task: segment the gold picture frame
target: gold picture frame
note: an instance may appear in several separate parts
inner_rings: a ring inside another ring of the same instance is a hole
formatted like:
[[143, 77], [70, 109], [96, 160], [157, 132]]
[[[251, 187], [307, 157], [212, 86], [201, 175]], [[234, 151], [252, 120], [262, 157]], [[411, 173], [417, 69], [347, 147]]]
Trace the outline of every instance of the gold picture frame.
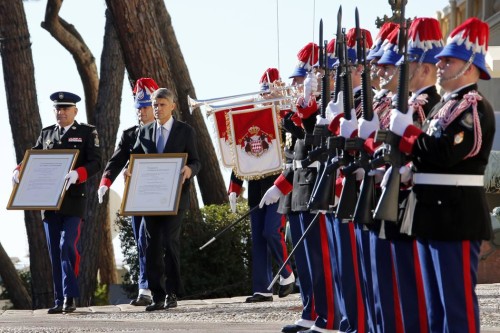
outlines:
[[129, 169], [131, 176], [126, 178], [124, 193], [119, 215], [126, 216], [173, 215], [177, 214], [180, 199], [182, 184], [182, 178], [181, 171], [187, 160], [187, 153], [164, 153], [160, 154], [131, 154], [130, 158]]
[[7, 206], [7, 210], [59, 210], [62, 204], [66, 190], [67, 180], [64, 179], [65, 175], [73, 169], [79, 154], [79, 150], [75, 149], [52, 149], [50, 150], [28, 150], [25, 152], [19, 177], [19, 184], [15, 183], [9, 200]]

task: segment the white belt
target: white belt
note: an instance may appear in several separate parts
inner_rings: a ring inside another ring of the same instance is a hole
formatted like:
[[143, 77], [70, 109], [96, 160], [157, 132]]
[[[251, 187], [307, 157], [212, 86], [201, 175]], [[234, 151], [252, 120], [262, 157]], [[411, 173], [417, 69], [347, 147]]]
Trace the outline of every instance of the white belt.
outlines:
[[[301, 160], [295, 160], [294, 159], [293, 164], [296, 170], [297, 169], [301, 169], [302, 167]], [[316, 161], [307, 166], [309, 168], [319, 168], [320, 164], [320, 162], [318, 161]]]
[[292, 168], [293, 167], [293, 163], [286, 163], [285, 165], [285, 169]]
[[445, 174], [423, 173], [415, 173], [413, 176], [413, 184], [430, 185], [438, 185], [461, 186], [484, 186], [484, 175], [475, 175], [453, 174]]

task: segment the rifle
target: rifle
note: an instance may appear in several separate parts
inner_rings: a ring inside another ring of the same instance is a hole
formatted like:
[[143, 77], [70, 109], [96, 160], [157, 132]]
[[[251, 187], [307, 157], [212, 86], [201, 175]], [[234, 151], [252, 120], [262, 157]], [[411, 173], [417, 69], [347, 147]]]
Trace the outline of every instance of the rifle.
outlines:
[[[323, 126], [326, 130], [327, 140], [326, 145], [321, 146], [321, 152], [324, 163], [322, 163], [317, 175], [322, 175], [316, 178], [311, 197], [308, 203], [308, 208], [312, 210], [330, 210], [333, 206], [333, 193], [334, 185], [331, 181], [332, 172], [339, 167], [332, 164], [331, 160], [337, 155], [337, 149], [342, 148], [344, 144], [343, 138], [334, 138], [330, 137], [330, 133], [327, 128]], [[330, 99], [329, 78], [329, 74], [327, 52], [325, 52], [325, 57], [324, 61], [326, 70], [323, 79], [324, 81], [323, 88], [328, 87], [322, 90], [322, 112], [326, 113], [326, 108]], [[337, 46], [335, 53], [340, 56], [341, 54], [338, 49], [338, 45], [342, 45], [343, 41], [340, 41], [342, 33], [341, 23], [342, 15], [342, 7], [340, 6], [337, 17], [337, 33], [340, 33], [337, 37]], [[335, 77], [341, 79], [340, 72], [338, 69]], [[315, 126], [315, 131], [318, 129], [322, 126]]]
[[[377, 131], [375, 140], [385, 142], [389, 147], [388, 156], [382, 157], [393, 166], [386, 186], [383, 190], [374, 213], [374, 218], [398, 223], [399, 204], [400, 178], [399, 170], [403, 160], [403, 156], [399, 149], [400, 137], [390, 131], [384, 130]], [[400, 54], [402, 51], [403, 60], [399, 69], [398, 94], [397, 92], [396, 108], [405, 115], [408, 111], [408, 100], [409, 88], [408, 84], [409, 72], [409, 68], [407, 50], [407, 41], [408, 37], [407, 30], [407, 22], [405, 18], [405, 6], [406, 2], [403, 2], [401, 9], [401, 20], [398, 41], [398, 47]]]
[[[347, 166], [344, 169], [345, 182], [340, 197], [336, 212], [336, 217], [340, 219], [352, 219], [357, 199], [356, 178], [354, 171], [359, 168], [359, 166], [352, 164], [354, 160], [353, 156], [349, 154], [344, 143], [342, 159]], [[351, 73], [351, 65], [349, 61], [344, 29], [342, 33], [341, 44], [343, 56], [339, 60], [339, 67], [342, 67], [342, 79], [344, 95], [343, 105], [344, 103], [344, 118], [347, 120], [351, 120], [353, 116], [352, 113], [354, 103]]]
[[[359, 153], [358, 163], [365, 171], [354, 213], [353, 221], [357, 223], [366, 224], [373, 224], [373, 213], [375, 206], [375, 183], [374, 176], [369, 174], [370, 170], [374, 169], [368, 154], [363, 148], [364, 142], [363, 138], [358, 137], [346, 143], [346, 147], [353, 149], [358, 149]], [[361, 76], [361, 83], [362, 87], [361, 91], [362, 101], [362, 118], [369, 121], [373, 120], [373, 94], [371, 84], [370, 67], [366, 61], [366, 53], [365, 36], [363, 32], [361, 39], [362, 55], [358, 53], [358, 63], [362, 64], [363, 70]], [[359, 37], [357, 30], [357, 38]]]

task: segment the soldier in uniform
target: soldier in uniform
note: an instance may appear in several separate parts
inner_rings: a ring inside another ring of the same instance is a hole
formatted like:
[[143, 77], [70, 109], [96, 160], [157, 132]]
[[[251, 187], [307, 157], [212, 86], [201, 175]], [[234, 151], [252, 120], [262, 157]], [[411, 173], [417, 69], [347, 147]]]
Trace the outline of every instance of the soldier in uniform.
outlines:
[[491, 79], [485, 64], [485, 55], [488, 47], [489, 29], [488, 24], [476, 18], [470, 18], [451, 32], [446, 46], [437, 56], [438, 82], [445, 92], [443, 100], [434, 107], [421, 129], [413, 125], [412, 114], [392, 110], [389, 130], [402, 137], [398, 148], [411, 157], [415, 169], [412, 191], [408, 200], [407, 215], [409, 219], [411, 233], [417, 237], [418, 254], [421, 265], [430, 332], [480, 332], [480, 322], [477, 296], [475, 290], [481, 241], [491, 239], [491, 221], [485, 196], [484, 173], [492, 146], [495, 130], [495, 117], [491, 105], [478, 91], [477, 81]]
[[[433, 18], [416, 18], [412, 23], [409, 29], [407, 46], [409, 77], [408, 85], [411, 96], [408, 101], [410, 108], [409, 112], [413, 112], [414, 125], [420, 127], [433, 107], [441, 98], [436, 89], [437, 71], [435, 56], [443, 49], [442, 35], [438, 21]], [[401, 218], [395, 223], [389, 222], [384, 224], [383, 235], [391, 244], [391, 256], [394, 267], [395, 279], [400, 298], [402, 318], [404, 329], [406, 333], [428, 331], [425, 307], [425, 296], [423, 292], [420, 264], [418, 260], [418, 254], [415, 238], [401, 231]], [[400, 168], [401, 180], [401, 189], [399, 193], [400, 207], [404, 207], [411, 188], [411, 162]], [[388, 170], [384, 177], [383, 184], [392, 170]], [[397, 64], [401, 64], [403, 57]]]
[[[77, 149], [79, 154], [74, 167], [65, 177], [66, 181], [66, 193], [60, 209], [56, 211], [43, 211], [43, 222], [52, 266], [55, 306], [48, 310], [49, 314], [76, 311], [75, 298], [79, 297], [78, 278], [80, 255], [78, 248], [78, 243], [82, 221], [85, 217], [87, 199], [85, 194], [86, 180], [98, 173], [101, 167], [101, 154], [97, 132], [94, 126], [76, 122], [75, 118], [78, 112], [76, 104], [82, 99], [75, 94], [61, 91], [51, 94], [50, 98], [54, 103], [54, 112], [58, 123], [47, 127], [43, 128], [33, 149], [41, 150], [60, 149]], [[13, 181], [18, 182], [19, 171], [22, 165], [18, 165], [13, 175]]]
[[[100, 204], [103, 200], [103, 197], [124, 166], [128, 163], [132, 149], [136, 141], [138, 132], [142, 126], [154, 121], [154, 117], [152, 104], [151, 95], [158, 87], [155, 81], [150, 78], [141, 78], [137, 80], [133, 92], [135, 96], [134, 106], [137, 111], [139, 123], [123, 131], [119, 144], [106, 166], [100, 182], [100, 186], [97, 192]], [[146, 306], [152, 303], [151, 292], [148, 287], [145, 252], [147, 247], [143, 216], [132, 216], [132, 226], [134, 237], [137, 247], [139, 262], [139, 277], [138, 284], [139, 290], [138, 297], [130, 302], [131, 305], [140, 306]]]

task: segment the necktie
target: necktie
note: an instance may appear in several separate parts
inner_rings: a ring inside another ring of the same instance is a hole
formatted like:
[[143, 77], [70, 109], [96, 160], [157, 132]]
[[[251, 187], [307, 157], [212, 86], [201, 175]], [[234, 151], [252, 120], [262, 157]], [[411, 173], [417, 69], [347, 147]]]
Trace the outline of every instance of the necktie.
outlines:
[[65, 132], [65, 128], [63, 127], [61, 127], [60, 130], [60, 137], [62, 137], [63, 136]]
[[159, 128], [160, 130], [157, 143], [157, 151], [158, 153], [162, 153], [165, 145], [165, 128], [162, 126]]

